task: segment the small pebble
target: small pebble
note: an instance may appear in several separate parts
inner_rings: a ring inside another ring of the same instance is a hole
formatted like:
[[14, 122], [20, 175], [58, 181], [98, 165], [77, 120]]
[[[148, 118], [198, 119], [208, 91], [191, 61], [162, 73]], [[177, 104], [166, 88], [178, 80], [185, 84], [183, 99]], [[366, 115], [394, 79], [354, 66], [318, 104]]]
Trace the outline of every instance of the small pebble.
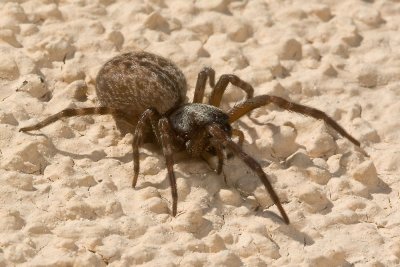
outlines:
[[283, 40], [279, 46], [279, 48], [278, 55], [281, 60], [301, 60], [302, 56], [302, 46], [300, 42], [295, 39], [291, 38], [289, 39]]
[[371, 88], [376, 86], [378, 81], [378, 70], [374, 67], [367, 64], [360, 67], [357, 72], [358, 72], [357, 78], [360, 85], [361, 86]]
[[260, 205], [263, 209], [268, 208], [274, 204], [268, 193], [265, 191], [265, 187], [261, 186], [260, 186], [254, 191], [254, 195], [256, 199], [259, 203]]
[[235, 184], [235, 188], [239, 188], [237, 189], [244, 194], [247, 195], [252, 195], [257, 186], [258, 179], [252, 179], [249, 177], [248, 177], [245, 176], [238, 179]]
[[182, 261], [180, 262], [180, 266], [187, 267], [191, 266], [196, 267], [206, 266], [207, 264], [207, 256], [203, 254], [194, 254], [189, 257], [183, 257]]
[[26, 23], [20, 25], [20, 35], [24, 36], [24, 37], [33, 35], [39, 31], [38, 27], [34, 24]]
[[78, 250], [78, 246], [75, 244], [75, 240], [71, 239], [63, 239], [59, 241], [56, 246], [63, 249], [71, 251], [75, 251]]
[[359, 217], [356, 212], [346, 209], [348, 210], [343, 210], [335, 212], [330, 214], [325, 218], [327, 222], [326, 221], [326, 226], [330, 226], [340, 224], [354, 224], [358, 223], [360, 218]]
[[124, 38], [123, 34], [119, 31], [111, 31], [108, 35], [108, 40], [110, 40], [115, 46], [117, 50], [120, 50], [122, 47], [124, 43]]
[[329, 172], [333, 174], [338, 173], [342, 170], [341, 162], [342, 158], [342, 154], [335, 154], [328, 158], [327, 163]]
[[158, 197], [153, 197], [148, 199], [143, 203], [143, 207], [144, 207], [152, 212], [159, 214], [162, 214], [169, 213], [169, 211], [167, 203], [160, 198]]
[[315, 127], [309, 131], [307, 140], [302, 144], [306, 147], [308, 154], [312, 157], [323, 157], [334, 152], [336, 148], [336, 144], [332, 136], [328, 133], [327, 126], [323, 123], [318, 121], [314, 123]]
[[202, 210], [198, 209], [199, 210], [192, 210], [188, 211], [177, 217], [175, 219], [172, 223], [172, 227], [174, 231], [183, 232], [195, 233], [201, 229], [201, 226], [204, 222], [203, 214]]
[[198, 0], [196, 1], [195, 2], [195, 7], [201, 10], [214, 11], [225, 13], [228, 11], [227, 6], [229, 4], [230, 0], [218, 0], [212, 1], [202, 0]]
[[324, 75], [331, 77], [336, 77], [338, 73], [336, 70], [331, 64], [327, 63], [323, 63], [320, 68], [321, 73]]
[[333, 54], [339, 56], [343, 58], [348, 58], [349, 54], [348, 46], [344, 43], [342, 41], [338, 41], [331, 44], [330, 50], [332, 53]]
[[152, 13], [145, 19], [144, 24], [144, 26], [150, 29], [154, 30], [158, 30], [166, 33], [170, 31], [169, 26], [167, 20], [158, 12], [156, 11]]
[[400, 240], [396, 241], [395, 241], [391, 244], [390, 248], [391, 246], [391, 251], [399, 260], [400, 258]]
[[331, 174], [325, 169], [320, 168], [311, 166], [306, 169], [307, 174], [313, 182], [315, 182], [321, 185], [326, 185], [330, 178], [331, 178]]
[[353, 180], [345, 180], [338, 178], [333, 178], [335, 179], [330, 179], [327, 185], [327, 196], [331, 201], [335, 201], [339, 199], [344, 195], [356, 195], [361, 197], [368, 198], [370, 195], [367, 187], [361, 183], [357, 181]]
[[74, 175], [67, 178], [62, 182], [65, 186], [72, 188], [81, 187], [90, 187], [96, 185], [97, 183], [93, 176], [85, 173], [80, 173], [78, 172], [74, 174]]
[[304, 169], [308, 167], [313, 165], [313, 163], [308, 154], [302, 149], [301, 149], [286, 159], [286, 166], [295, 166], [301, 169]]
[[232, 252], [231, 252], [227, 250], [223, 250], [210, 256], [207, 266], [212, 266], [214, 267], [221, 266], [238, 267], [242, 266], [242, 262], [238, 256]]
[[0, 213], [0, 229], [1, 229], [5, 232], [14, 231], [22, 229], [25, 225], [26, 223], [19, 212], [17, 211], [9, 211], [1, 210]]
[[353, 26], [350, 27], [344, 28], [343, 27], [341, 33], [342, 37], [341, 40], [345, 42], [348, 45], [354, 47], [358, 47], [361, 43], [363, 39], [363, 38]]
[[49, 234], [50, 232], [49, 228], [44, 224], [39, 222], [33, 222], [35, 223], [31, 223], [25, 226], [25, 231], [29, 233], [30, 234], [35, 234], [39, 235], [44, 234]]
[[47, 60], [52, 61], [62, 61], [66, 58], [70, 57], [74, 54], [75, 50], [75, 49], [72, 44], [72, 39], [65, 37], [53, 36], [49, 36], [40, 41], [37, 45], [37, 50], [46, 51]]
[[240, 236], [238, 241], [235, 245], [234, 250], [239, 256], [243, 258], [247, 258], [254, 254], [254, 251], [259, 251], [259, 253], [265, 257], [276, 259], [280, 257], [279, 251], [279, 247], [268, 238], [259, 234], [249, 234], [245, 236], [243, 235]]
[[150, 156], [145, 157], [147, 158], [141, 159], [141, 165], [143, 166], [141, 169], [141, 174], [146, 175], [154, 175], [158, 174], [161, 170], [165, 168], [164, 162], [160, 159], [161, 158]]
[[282, 158], [286, 158], [297, 150], [299, 146], [298, 145], [295, 141], [297, 136], [297, 132], [296, 129], [290, 126], [283, 125], [279, 127], [278, 127], [272, 131], [274, 132], [272, 137], [273, 141], [272, 145], [272, 149], [275, 153], [274, 154], [278, 157]]
[[95, 209], [92, 207], [86, 202], [78, 197], [74, 197], [67, 202], [65, 212], [66, 217], [70, 219], [74, 220], [82, 218], [92, 220], [96, 218], [97, 214], [95, 213]]
[[64, 65], [62, 71], [62, 77], [63, 81], [67, 83], [71, 83], [77, 80], [84, 80], [85, 78], [85, 74], [83, 70], [79, 65], [79, 62], [78, 62], [74, 60], [68, 60]]
[[27, 75], [24, 75], [24, 79], [23, 84], [20, 90], [28, 93], [32, 96], [38, 99], [40, 99], [50, 92], [49, 91], [43, 79], [39, 76], [35, 74], [31, 74]]
[[367, 160], [359, 165], [358, 166], [353, 172], [352, 176], [355, 180], [359, 181], [364, 184], [370, 188], [374, 188], [375, 187], [379, 184], [379, 180], [376, 168], [374, 164], [371, 160]]
[[100, 255], [96, 254], [92, 252], [87, 252], [82, 255], [77, 256], [74, 262], [74, 266], [105, 266], [105, 264]]
[[311, 184], [303, 184], [296, 189], [299, 200], [308, 204], [307, 207], [308, 210], [313, 213], [321, 211], [329, 206], [329, 201], [321, 189]]
[[203, 46], [202, 42], [198, 41], [188, 41], [180, 44], [181, 48], [182, 47], [186, 54], [195, 58], [202, 57], [208, 57], [210, 56], [208, 52], [203, 48]]
[[355, 18], [369, 26], [374, 27], [374, 28], [377, 27], [384, 22], [382, 19], [379, 11], [373, 8], [362, 8], [356, 12], [355, 17]]
[[338, 250], [332, 249], [324, 252], [322, 256], [321, 253], [316, 254], [318, 255], [318, 256], [313, 257], [308, 260], [308, 264], [311, 266], [321, 267], [328, 266], [342, 266], [346, 264], [346, 255], [345, 251], [341, 250]]
[[364, 140], [370, 142], [376, 143], [380, 141], [380, 138], [376, 129], [374, 129], [372, 125], [367, 121], [361, 118], [355, 118], [353, 121], [354, 126], [357, 130], [358, 135], [361, 136], [357, 139], [360, 140]]
[[314, 158], [312, 161], [314, 165], [322, 169], [328, 169], [328, 165], [325, 159], [321, 158]]
[[23, 263], [27, 261], [35, 255], [35, 249], [25, 244], [17, 244], [9, 246], [8, 247], [4, 249], [4, 257], [8, 260], [14, 263]]
[[14, 18], [19, 22], [26, 22], [28, 19], [25, 12], [23, 8], [19, 3], [15, 2], [7, 2], [2, 8], [2, 13], [3, 11], [5, 16], [9, 16]]
[[17, 79], [19, 76], [19, 70], [15, 60], [12, 55], [5, 50], [0, 48], [0, 52], [3, 56], [2, 55], [2, 59], [0, 62], [0, 79], [2, 79], [10, 81]]
[[4, 30], [0, 30], [0, 40], [2, 40], [14, 47], [19, 48], [23, 47], [22, 46], [17, 40], [13, 31], [9, 29], [2, 29]]
[[7, 182], [7, 184], [15, 188], [27, 191], [32, 191], [34, 190], [33, 183], [33, 176], [29, 174], [25, 174], [14, 172], [7, 172], [3, 177]]
[[44, 177], [53, 181], [60, 179], [60, 177], [64, 177], [73, 176], [75, 172], [75, 171], [73, 167], [74, 165], [74, 161], [69, 157], [63, 157], [48, 166], [44, 169]]
[[5, 112], [1, 110], [0, 111], [0, 124], [6, 124], [16, 126], [18, 125], [18, 122], [12, 113]]
[[218, 194], [219, 197], [222, 202], [228, 205], [236, 206], [240, 206], [242, 202], [242, 200], [240, 194], [237, 190], [233, 189], [221, 189]]
[[156, 188], [151, 186], [146, 186], [137, 193], [139, 194], [141, 199], [145, 200], [156, 197], [160, 198], [160, 194]]
[[310, 13], [315, 15], [320, 19], [325, 22], [329, 21], [333, 16], [331, 12], [331, 10], [329, 6], [325, 5], [314, 5], [316, 6], [312, 6], [309, 11]]
[[102, 213], [97, 213], [101, 215], [104, 214], [104, 216], [109, 216], [116, 219], [117, 218], [119, 218], [124, 215], [124, 214], [121, 203], [117, 200], [114, 199], [110, 201], [107, 201], [106, 206], [105, 204], [104, 209], [102, 206]]
[[320, 61], [321, 57], [319, 50], [314, 46], [310, 44], [305, 44], [302, 49], [302, 52], [303, 58], [308, 58], [316, 60]]
[[62, 14], [60, 10], [58, 9], [58, 5], [54, 3], [50, 3], [52, 4], [42, 5], [37, 5], [35, 10], [34, 13], [37, 19], [44, 20], [42, 21], [53, 19], [62, 19]]
[[220, 235], [218, 234], [214, 234], [207, 236], [204, 240], [206, 245], [208, 248], [210, 253], [215, 253], [220, 251], [226, 249], [224, 241]]
[[251, 25], [245, 23], [239, 20], [234, 19], [236, 20], [230, 20], [225, 27], [226, 28], [228, 32], [228, 36], [232, 41], [239, 42], [243, 42], [247, 40], [247, 39], [251, 37], [253, 31]]

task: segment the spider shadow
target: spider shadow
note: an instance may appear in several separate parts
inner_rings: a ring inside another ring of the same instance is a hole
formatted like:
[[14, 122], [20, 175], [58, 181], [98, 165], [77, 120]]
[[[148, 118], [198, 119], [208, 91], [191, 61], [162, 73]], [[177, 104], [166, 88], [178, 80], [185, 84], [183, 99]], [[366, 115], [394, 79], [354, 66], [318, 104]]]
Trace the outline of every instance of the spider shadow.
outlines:
[[[30, 135], [42, 136], [49, 140], [49, 143], [56, 153], [76, 159], [89, 159], [94, 161], [98, 161], [102, 159], [113, 159], [118, 160], [124, 163], [128, 163], [132, 161], [132, 155], [128, 152], [126, 155], [118, 157], [107, 157], [107, 154], [102, 150], [96, 150], [89, 154], [78, 154], [58, 149], [54, 144], [49, 137], [42, 133], [37, 134], [33, 133], [26, 133]], [[271, 211], [263, 211], [261, 212], [255, 212], [254, 214], [271, 220], [282, 225], [282, 232], [297, 241], [309, 245], [315, 242], [307, 235], [297, 230], [291, 225], [285, 225], [281, 217], [277, 214]], [[163, 190], [168, 190], [170, 187], [168, 179], [168, 174], [166, 173], [162, 180], [157, 182], [143, 181], [136, 186], [137, 189], [142, 189], [151, 186]], [[189, 172], [181, 170], [176, 172], [176, 176], [179, 177], [191, 180], [195, 187], [203, 185], [207, 182], [206, 178], [202, 178], [198, 179]], [[207, 186], [202, 187], [211, 195], [213, 195], [213, 205], [207, 203], [207, 207], [202, 208], [205, 214], [216, 208], [223, 210], [223, 204], [217, 201], [217, 197], [215, 192]], [[199, 238], [207, 236], [214, 228], [212, 221], [205, 219], [200, 232], [194, 234]], [[155, 143], [147, 143], [144, 144], [151, 154], [159, 152], [160, 148]], [[223, 178], [223, 174], [220, 174], [219, 189], [236, 187], [228, 182], [226, 185]], [[187, 153], [180, 153], [175, 162], [177, 164], [187, 161]], [[205, 160], [200, 158], [195, 161], [202, 161], [208, 169], [206, 173], [215, 173], [215, 170], [210, 167]], [[172, 204], [169, 198], [163, 198], [171, 205]], [[199, 175], [201, 173], [195, 173], [195, 176]]]
[[[391, 187], [386, 183], [379, 177], [379, 173], [377, 173], [377, 185], [374, 187], [368, 187], [368, 192], [366, 198], [370, 200], [372, 200], [372, 194], [377, 194], [375, 193], [382, 194], [390, 194], [392, 191]], [[331, 173], [332, 177], [331, 179], [334, 178], [339, 178], [344, 175], [349, 175], [348, 168], [347, 169], [348, 162], [347, 164], [348, 158], [349, 158], [351, 153], [349, 151], [348, 153], [344, 153], [342, 157], [339, 160], [339, 169], [334, 172]]]
[[309, 246], [314, 244], [315, 242], [313, 238], [307, 234], [303, 232], [298, 230], [295, 225], [291, 223], [291, 224], [287, 225], [283, 222], [282, 218], [276, 213], [272, 211], [266, 210], [262, 210], [264, 211], [257, 211], [256, 215], [273, 221], [276, 223], [280, 224], [279, 228], [279, 232], [298, 242], [299, 243], [303, 244], [305, 246]]
[[[236, 124], [240, 126], [240, 128], [242, 128], [246, 130], [246, 131], [252, 139], [254, 139], [258, 138], [257, 135], [257, 131], [244, 122], [239, 120], [240, 121], [236, 121]], [[265, 126], [264, 124], [263, 126]]]
[[130, 152], [129, 152], [122, 156], [113, 157], [108, 157], [106, 151], [105, 153], [103, 149], [98, 150], [94, 150], [90, 153], [86, 154], [79, 154], [59, 149], [54, 143], [50, 137], [43, 133], [38, 133], [24, 132], [25, 134], [33, 136], [41, 136], [45, 138], [49, 141], [50, 148], [55, 151], [55, 153], [75, 159], [79, 160], [80, 159], [89, 159], [93, 161], [94, 162], [96, 162], [103, 159], [114, 159], [122, 162], [123, 163], [127, 163], [131, 161], [132, 161], [132, 156]]

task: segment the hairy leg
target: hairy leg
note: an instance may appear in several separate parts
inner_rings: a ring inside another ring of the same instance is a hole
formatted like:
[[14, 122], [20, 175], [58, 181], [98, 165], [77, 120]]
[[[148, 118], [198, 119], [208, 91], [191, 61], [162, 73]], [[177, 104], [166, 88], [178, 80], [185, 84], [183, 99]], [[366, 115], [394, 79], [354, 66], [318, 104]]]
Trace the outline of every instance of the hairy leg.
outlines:
[[235, 155], [239, 156], [247, 165], [251, 169], [257, 174], [264, 185], [281, 214], [286, 224], [290, 223], [289, 219], [276, 193], [268, 179], [266, 174], [262, 169], [258, 162], [243, 151], [240, 146], [233, 142], [225, 132], [216, 124], [212, 124], [206, 127], [210, 134], [219, 141], [226, 147], [233, 151]]
[[360, 148], [360, 142], [352, 136], [341, 126], [329, 116], [323, 112], [317, 109], [288, 101], [280, 97], [267, 95], [260, 95], [240, 103], [228, 111], [229, 118], [229, 122], [231, 123], [253, 110], [259, 107], [273, 103], [274, 104], [283, 109], [295, 112], [312, 117], [316, 119], [322, 119], [331, 127], [354, 144]]
[[158, 126], [160, 133], [161, 142], [164, 156], [166, 161], [167, 170], [171, 188], [172, 199], [173, 203], [172, 208], [172, 213], [175, 217], [177, 213], [177, 204], [178, 198], [176, 180], [173, 168], [174, 163], [173, 159], [172, 142], [171, 138], [172, 132], [168, 119], [164, 117], [159, 120]]
[[223, 95], [229, 83], [230, 83], [240, 88], [247, 93], [247, 99], [253, 97], [254, 90], [252, 86], [246, 82], [242, 80], [237, 76], [232, 74], [225, 74], [221, 75], [219, 79], [215, 85], [215, 71], [209, 67], [205, 67], [199, 72], [196, 84], [194, 96], [193, 103], [202, 103], [206, 85], [208, 77], [209, 81], [209, 84], [212, 89], [211, 96], [208, 103], [217, 107], [219, 106]]
[[[219, 143], [215, 143], [214, 145], [213, 143], [214, 148], [215, 148], [218, 159], [218, 161], [217, 174], [221, 174], [223, 166], [224, 158], [223, 150], [223, 146]], [[226, 184], [226, 179], [225, 182]]]
[[152, 126], [153, 131], [158, 140], [160, 139], [158, 132], [157, 123], [160, 116], [158, 112], [154, 109], [150, 108], [143, 112], [136, 126], [134, 134], [132, 143], [133, 155], [134, 175], [132, 181], [132, 187], [136, 186], [139, 173], [140, 166], [139, 155], [139, 145], [143, 138], [143, 132], [145, 128], [146, 122], [149, 121]]
[[[210, 168], [219, 174], [222, 172], [223, 160], [224, 160], [223, 156], [223, 152], [216, 149], [218, 148], [214, 147], [212, 147], [215, 149], [215, 154], [207, 152], [208, 151], [203, 151], [200, 156], [206, 162]], [[218, 161], [217, 165], [214, 164], [214, 162], [212, 162], [212, 158], [217, 155]]]
[[238, 138], [238, 144], [241, 148], [242, 147], [244, 140], [244, 134], [241, 130], [237, 129], [232, 129], [232, 134], [233, 136], [237, 136]]
[[195, 91], [193, 99], [193, 103], [202, 103], [204, 95], [206, 85], [207, 81], [207, 77], [209, 80], [209, 84], [211, 88], [214, 88], [215, 84], [215, 72], [212, 68], [208, 67], [205, 67], [199, 72], [196, 84]]
[[67, 117], [79, 116], [88, 115], [102, 115], [109, 114], [116, 115], [125, 119], [128, 121], [128, 118], [127, 118], [125, 113], [118, 109], [111, 108], [107, 107], [92, 107], [88, 108], [84, 108], [68, 109], [62, 110], [62, 111], [48, 117], [44, 120], [34, 125], [26, 127], [21, 128], [19, 131], [23, 131], [23, 132], [41, 129], [42, 128], [62, 118]]
[[[212, 142], [211, 146], [215, 151], [215, 155], [210, 153], [206, 151], [203, 151], [202, 155], [201, 153], [201, 156], [207, 163], [212, 170], [216, 171], [216, 173], [220, 175], [222, 173], [224, 160], [223, 146], [220, 143], [216, 142]], [[215, 166], [211, 160], [216, 154], [218, 161], [217, 166]], [[227, 183], [226, 176], [224, 174], [224, 179], [226, 185]]]
[[[221, 143], [214, 140], [210, 140], [211, 142], [211, 146], [215, 151], [215, 155], [217, 156], [218, 160], [218, 164], [216, 169], [217, 174], [221, 174], [223, 165], [224, 159], [223, 147]], [[207, 152], [208, 156], [206, 161], [209, 162], [209, 160], [208, 159], [214, 156], [208, 153]], [[210, 164], [209, 164], [211, 168], [212, 168]], [[204, 159], [204, 156], [203, 157]]]
[[253, 97], [254, 91], [253, 87], [248, 83], [242, 80], [237, 76], [233, 74], [225, 74], [221, 75], [212, 92], [210, 97], [209, 104], [214, 106], [219, 107], [222, 97], [229, 83], [233, 84], [233, 85], [238, 87], [244, 91], [245, 91], [247, 95], [247, 99], [251, 99]]

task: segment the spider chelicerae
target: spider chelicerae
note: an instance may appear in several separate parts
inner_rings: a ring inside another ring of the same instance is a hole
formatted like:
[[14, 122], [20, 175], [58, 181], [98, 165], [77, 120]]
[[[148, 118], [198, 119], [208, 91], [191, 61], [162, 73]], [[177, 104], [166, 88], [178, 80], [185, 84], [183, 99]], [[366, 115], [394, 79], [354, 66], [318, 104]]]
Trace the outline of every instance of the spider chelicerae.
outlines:
[[[139, 173], [139, 146], [148, 130], [154, 134], [156, 142], [160, 144], [165, 158], [172, 195], [172, 214], [176, 217], [177, 211], [178, 194], [175, 175], [173, 169], [174, 162], [173, 157], [173, 152], [185, 150], [192, 156], [197, 157], [202, 156], [207, 152], [213, 152], [218, 157], [217, 174], [221, 173], [224, 160], [224, 149], [228, 149], [241, 159], [257, 174], [277, 207], [285, 223], [289, 225], [289, 219], [281, 203], [266, 174], [258, 162], [242, 150], [241, 146], [243, 142], [244, 136], [240, 130], [232, 128], [231, 124], [255, 109], [270, 104], [274, 104], [283, 109], [324, 120], [331, 127], [354, 144], [360, 148], [360, 142], [353, 137], [342, 127], [330, 117], [320, 110], [288, 101], [278, 96], [266, 95], [253, 96], [254, 88], [234, 74], [222, 74], [215, 84], [215, 72], [212, 68], [206, 67], [199, 72], [192, 103], [185, 103], [187, 87], [185, 76], [175, 64], [166, 58], [150, 53], [141, 51], [122, 54], [113, 58], [104, 64], [96, 78], [96, 91], [101, 107], [66, 109], [34, 125], [19, 129], [25, 132], [39, 129], [64, 117], [99, 114], [112, 114], [118, 122], [122, 119], [135, 126], [132, 143], [134, 171], [132, 186], [136, 186]], [[222, 97], [229, 83], [243, 90], [247, 94], [246, 99], [225, 112], [219, 108]], [[212, 89], [208, 103], [202, 103], [207, 82]], [[239, 138], [238, 145], [230, 138], [234, 135]]]

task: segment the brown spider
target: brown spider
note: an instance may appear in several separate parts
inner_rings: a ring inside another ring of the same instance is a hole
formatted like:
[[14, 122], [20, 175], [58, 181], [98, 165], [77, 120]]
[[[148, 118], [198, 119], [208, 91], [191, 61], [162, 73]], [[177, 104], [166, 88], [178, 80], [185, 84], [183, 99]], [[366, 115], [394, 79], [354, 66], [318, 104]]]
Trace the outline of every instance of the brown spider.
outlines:
[[[199, 72], [192, 104], [184, 102], [187, 89], [186, 78], [176, 65], [167, 59], [147, 52], [134, 52], [120, 55], [113, 58], [104, 65], [99, 72], [96, 79], [96, 92], [102, 107], [97, 107], [70, 109], [66, 109], [32, 126], [21, 128], [20, 131], [28, 131], [37, 130], [64, 117], [95, 114], [112, 114], [118, 120], [122, 118], [132, 124], [136, 126], [133, 138], [133, 152], [134, 174], [131, 186], [135, 187], [139, 173], [139, 146], [145, 132], [148, 123], [158, 142], [162, 147], [166, 162], [173, 200], [172, 211], [174, 217], [177, 212], [177, 202], [178, 198], [176, 181], [173, 169], [173, 152], [185, 149], [192, 156], [198, 157], [207, 151], [216, 153], [218, 160], [217, 173], [221, 174], [224, 158], [223, 149], [227, 148], [240, 158], [258, 175], [281, 214], [285, 223], [289, 225], [289, 219], [265, 173], [258, 162], [242, 150], [243, 134], [240, 130], [232, 129], [231, 124], [254, 109], [272, 103], [281, 108], [323, 120], [343, 136], [359, 147], [360, 143], [348, 133], [336, 122], [322, 111], [302, 105], [290, 102], [280, 97], [267, 95], [253, 96], [253, 87], [233, 74], [222, 74], [215, 85], [215, 73], [213, 69], [207, 67]], [[233, 84], [246, 92], [247, 99], [225, 112], [218, 108], [223, 94], [229, 83]], [[202, 104], [207, 78], [212, 91], [208, 104]], [[232, 141], [231, 135], [239, 136], [239, 145]]]

